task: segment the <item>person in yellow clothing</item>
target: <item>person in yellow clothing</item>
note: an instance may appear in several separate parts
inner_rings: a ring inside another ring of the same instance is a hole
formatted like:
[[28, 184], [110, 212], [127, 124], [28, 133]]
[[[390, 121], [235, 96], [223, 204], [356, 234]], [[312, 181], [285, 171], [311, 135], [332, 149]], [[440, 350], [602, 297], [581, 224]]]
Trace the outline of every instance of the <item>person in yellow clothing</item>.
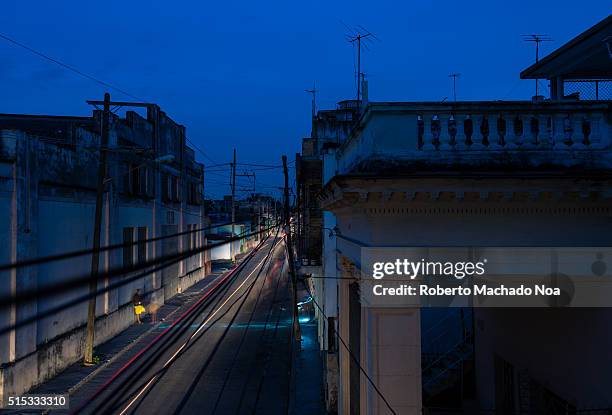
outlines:
[[136, 323], [141, 324], [143, 323], [140, 319], [140, 315], [145, 311], [139, 289], [137, 289], [132, 298], [133, 305], [134, 307], [135, 317]]

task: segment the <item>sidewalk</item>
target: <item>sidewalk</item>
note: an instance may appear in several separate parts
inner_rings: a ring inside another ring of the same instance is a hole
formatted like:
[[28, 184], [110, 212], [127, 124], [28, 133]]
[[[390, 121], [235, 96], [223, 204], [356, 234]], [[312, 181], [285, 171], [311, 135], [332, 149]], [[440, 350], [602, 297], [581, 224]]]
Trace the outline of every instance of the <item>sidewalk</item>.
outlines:
[[[314, 312], [311, 311], [311, 319], [307, 322], [302, 321], [304, 316], [300, 318], [301, 335], [302, 339], [301, 344], [294, 345], [295, 349], [293, 358], [292, 401], [290, 415], [320, 415], [327, 414], [323, 396], [323, 366], [318, 341], [318, 327], [317, 322], [314, 318]], [[305, 289], [301, 289], [298, 293], [298, 298], [304, 298], [308, 297], [308, 293]]]

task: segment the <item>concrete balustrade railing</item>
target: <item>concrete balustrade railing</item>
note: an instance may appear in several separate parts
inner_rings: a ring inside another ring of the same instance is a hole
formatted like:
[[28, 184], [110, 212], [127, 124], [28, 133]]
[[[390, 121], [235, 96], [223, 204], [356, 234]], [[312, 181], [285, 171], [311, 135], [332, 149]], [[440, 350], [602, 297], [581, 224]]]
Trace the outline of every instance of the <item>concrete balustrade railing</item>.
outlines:
[[418, 149], [425, 151], [468, 150], [502, 150], [539, 149], [584, 149], [591, 148], [595, 149], [608, 147], [610, 143], [609, 128], [609, 111], [599, 110], [589, 111], [586, 104], [582, 111], [570, 111], [566, 108], [560, 108], [556, 111], [551, 105], [548, 112], [530, 112], [528, 107], [524, 111], [518, 110], [494, 112], [494, 106], [489, 108], [449, 111], [424, 111], [417, 116], [418, 136]]
[[487, 102], [435, 103], [370, 103], [349, 137], [334, 154], [339, 175], [361, 170], [376, 168], [375, 163], [409, 161], [457, 166], [463, 164], [478, 165], [499, 164], [532, 167], [551, 165], [600, 168], [612, 168], [612, 157], [592, 154], [612, 151], [612, 103], [599, 101], [580, 101], [510, 102], [492, 101]]

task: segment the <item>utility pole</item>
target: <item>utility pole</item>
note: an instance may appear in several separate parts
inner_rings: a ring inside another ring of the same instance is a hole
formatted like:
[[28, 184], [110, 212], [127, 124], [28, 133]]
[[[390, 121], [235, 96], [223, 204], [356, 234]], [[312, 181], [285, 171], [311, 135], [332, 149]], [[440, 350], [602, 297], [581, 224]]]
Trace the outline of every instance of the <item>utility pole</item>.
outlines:
[[[522, 35], [524, 42], [531, 42], [535, 43], [535, 63], [537, 64], [539, 61], [539, 44], [543, 42], [548, 42], [554, 40], [550, 36], [542, 34], [529, 34], [525, 35]], [[535, 96], [538, 97], [538, 77], [535, 80]]]
[[448, 75], [449, 77], [453, 78], [453, 92], [454, 102], [458, 101], [457, 100], [456, 89], [456, 79], [462, 75], [459, 73], [453, 73]]
[[257, 197], [258, 213], [257, 221], [257, 225], [258, 239], [261, 240], [263, 236], [260, 232], [262, 231], [262, 225], [261, 227], [262, 217], [262, 203], [261, 198]]
[[[156, 157], [153, 161], [155, 173], [152, 183], [154, 197], [152, 206], [153, 212], [152, 235], [149, 236], [153, 238], [159, 236], [159, 221], [158, 216], [161, 190], [160, 188], [161, 178], [160, 163], [169, 161], [167, 155], [163, 156], [160, 155], [159, 139], [160, 113], [160, 108], [157, 104], [144, 102], [110, 101], [107, 105], [119, 108], [126, 107], [145, 108], [147, 112], [147, 117], [152, 124], [152, 145], [151, 149]], [[151, 283], [153, 288], [160, 288], [159, 271], [151, 273]], [[159, 242], [152, 242], [150, 256], [155, 257], [160, 250]], [[105, 105], [105, 100], [86, 100], [87, 104], [92, 105], [97, 108]]]
[[84, 365], [89, 366], [94, 364], [93, 355], [93, 349], [95, 333], [95, 322], [96, 300], [97, 285], [98, 281], [100, 240], [102, 216], [102, 211], [103, 197], [106, 174], [107, 154], [107, 150], [109, 138], [110, 94], [105, 92], [104, 99], [102, 118], [101, 139], [99, 157], [96, 200], [94, 224], [93, 237], [93, 247], [89, 290], [91, 297], [89, 299], [84, 354]]
[[291, 234], [291, 222], [289, 204], [288, 170], [287, 169], [287, 158], [284, 154], [282, 157], [284, 177], [285, 184], [284, 189], [284, 208], [286, 240], [289, 259], [289, 267], [293, 288], [293, 315], [295, 335], [297, 341], [301, 341], [301, 330], [299, 320], [297, 302], [297, 279], [296, 275]]
[[[235, 232], [235, 194], [236, 172], [236, 150], [234, 147], [233, 154], [233, 162], [231, 168], [232, 173], [231, 188], [232, 186], [231, 205], [231, 236], [233, 239]], [[230, 242], [230, 258], [233, 263], [235, 259], [234, 247], [234, 243]]]
[[296, 203], [295, 207], [297, 219], [297, 240], [296, 245], [298, 260], [301, 264], [303, 255], [302, 245], [303, 235], [302, 223], [303, 219], [301, 215], [301, 207], [303, 195], [300, 193], [302, 179], [301, 164], [301, 158], [300, 153], [296, 153], [295, 163], [296, 181]]
[[357, 98], [358, 104], [359, 106], [360, 97], [360, 93], [361, 81], [360, 83], [361, 77], [361, 41], [362, 37], [360, 33], [357, 37], [358, 48], [357, 63]]

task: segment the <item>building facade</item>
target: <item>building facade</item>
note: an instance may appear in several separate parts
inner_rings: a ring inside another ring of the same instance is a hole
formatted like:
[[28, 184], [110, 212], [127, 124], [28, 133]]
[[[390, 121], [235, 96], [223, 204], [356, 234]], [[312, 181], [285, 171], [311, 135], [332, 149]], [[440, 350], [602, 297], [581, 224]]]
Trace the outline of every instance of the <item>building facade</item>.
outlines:
[[326, 300], [321, 302], [323, 313], [315, 306], [315, 314], [318, 326], [318, 339], [325, 367], [325, 394], [329, 409], [336, 409], [337, 383], [337, 356], [335, 352], [335, 336], [329, 335], [328, 328], [336, 325], [337, 312], [336, 299], [336, 282], [322, 278], [336, 275], [336, 263], [328, 256], [323, 255], [324, 249], [331, 247], [332, 240], [328, 238], [334, 227], [333, 215], [323, 210], [320, 205], [319, 196], [323, 186], [324, 170], [323, 172], [325, 154], [341, 145], [349, 136], [358, 116], [358, 106], [355, 100], [340, 101], [335, 110], [319, 110], [312, 118], [311, 136], [302, 140], [302, 153], [296, 156], [296, 172], [297, 194], [296, 211], [297, 250], [300, 267], [298, 273], [312, 277], [307, 280], [313, 293]]
[[[447, 247], [488, 249], [494, 247], [582, 247], [610, 247], [612, 199], [612, 103], [604, 98], [585, 100], [559, 93], [559, 83], [552, 82], [551, 99], [543, 100], [439, 103], [425, 102], [368, 103], [345, 141], [323, 152], [323, 181], [319, 199], [323, 214], [323, 283], [313, 283], [314, 296], [327, 315], [337, 317], [320, 329], [327, 365], [327, 407], [342, 414], [389, 414], [385, 400], [399, 414], [444, 413], [573, 413], [597, 409], [606, 414], [612, 407], [612, 367], [605, 351], [610, 349], [609, 323], [612, 313], [609, 308], [481, 308], [432, 311], [419, 306], [375, 307], [363, 303], [363, 249], [373, 247], [406, 247], [423, 250]], [[579, 36], [552, 56], [580, 55], [594, 48], [591, 36], [597, 36], [598, 53], [607, 59], [605, 39], [609, 36], [611, 21], [608, 17], [593, 30]], [[601, 84], [612, 81], [612, 59], [603, 68], [596, 65], [587, 73]], [[569, 74], [574, 63], [557, 60], [554, 72]], [[600, 258], [583, 258], [588, 270]], [[552, 58], [543, 58], [543, 65], [552, 65]]]
[[302, 140], [302, 152], [296, 156], [297, 207], [299, 236], [298, 241], [298, 253], [301, 264], [309, 266], [321, 266], [322, 248], [321, 228], [323, 224], [323, 215], [317, 197], [322, 187], [322, 158], [326, 149], [338, 146], [347, 138], [355, 122], [358, 112], [356, 101], [340, 101], [335, 110], [322, 110], [312, 117], [311, 136]]
[[[107, 171], [104, 186], [102, 213], [101, 246], [128, 243], [133, 245], [101, 253], [98, 289], [138, 275], [137, 266], [159, 257], [197, 249], [205, 244], [202, 196], [203, 190], [203, 166], [195, 160], [194, 151], [186, 145], [186, 128], [176, 123], [155, 105], [149, 105], [145, 118], [129, 110], [124, 118], [110, 114]], [[102, 112], [96, 110], [91, 117], [0, 115], [0, 240], [0, 263], [5, 264], [72, 251], [92, 248], [102, 121]], [[40, 293], [36, 300], [1, 306], [0, 327], [11, 326], [31, 316], [41, 315], [45, 317], [0, 336], [0, 399], [8, 394], [20, 394], [53, 376], [82, 357], [88, 301], [51, 313], [53, 309], [88, 292], [88, 286], [76, 286], [68, 292], [50, 295], [44, 293], [46, 287], [89, 274], [91, 270], [91, 255], [83, 256], [0, 272], [0, 295], [15, 295], [35, 289]], [[99, 294], [96, 303], [96, 344], [102, 343], [133, 323], [132, 296], [138, 288], [147, 303], [162, 303], [206, 276], [210, 268], [209, 254], [205, 252], [193, 255], [155, 272]], [[123, 276], [109, 278], [104, 272], [120, 268], [128, 269]], [[155, 243], [146, 240], [164, 236]]]

